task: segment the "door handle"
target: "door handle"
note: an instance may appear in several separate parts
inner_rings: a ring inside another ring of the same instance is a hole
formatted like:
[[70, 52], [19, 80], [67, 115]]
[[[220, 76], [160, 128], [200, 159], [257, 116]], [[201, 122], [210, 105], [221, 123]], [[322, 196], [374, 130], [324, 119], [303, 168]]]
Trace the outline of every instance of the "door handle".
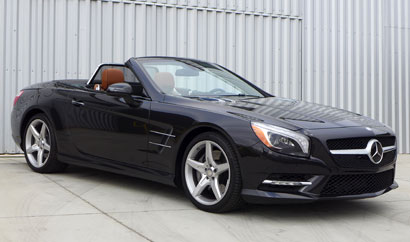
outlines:
[[84, 103], [80, 101], [72, 100], [72, 105], [79, 107], [81, 107], [85, 105]]

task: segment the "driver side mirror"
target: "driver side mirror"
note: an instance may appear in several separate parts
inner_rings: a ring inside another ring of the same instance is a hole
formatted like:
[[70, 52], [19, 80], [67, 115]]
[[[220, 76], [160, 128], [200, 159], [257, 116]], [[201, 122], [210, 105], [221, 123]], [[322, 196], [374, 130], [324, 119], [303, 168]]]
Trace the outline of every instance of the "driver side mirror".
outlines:
[[109, 86], [106, 91], [109, 93], [127, 94], [131, 95], [133, 93], [133, 89], [130, 84], [126, 83], [116, 83]]

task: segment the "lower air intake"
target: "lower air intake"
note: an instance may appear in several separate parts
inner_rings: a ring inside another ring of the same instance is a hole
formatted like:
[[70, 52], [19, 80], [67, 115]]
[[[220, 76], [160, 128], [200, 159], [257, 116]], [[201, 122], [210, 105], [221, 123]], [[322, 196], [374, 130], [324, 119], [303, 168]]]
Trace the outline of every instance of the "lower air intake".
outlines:
[[324, 188], [322, 189], [321, 196], [324, 197], [330, 197], [350, 195], [358, 195], [368, 193], [373, 193], [381, 191], [387, 188], [393, 184], [394, 180], [394, 169], [375, 174], [368, 174], [346, 175], [337, 175], [331, 176]]

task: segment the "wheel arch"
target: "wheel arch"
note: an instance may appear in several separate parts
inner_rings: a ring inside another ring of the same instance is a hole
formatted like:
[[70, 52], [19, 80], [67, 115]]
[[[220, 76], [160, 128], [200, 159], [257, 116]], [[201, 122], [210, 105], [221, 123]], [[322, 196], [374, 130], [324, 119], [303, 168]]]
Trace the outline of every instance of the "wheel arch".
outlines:
[[232, 146], [236, 155], [238, 156], [238, 152], [234, 142], [231, 136], [222, 128], [215, 125], [206, 123], [207, 124], [202, 124], [193, 128], [186, 133], [179, 145], [176, 157], [174, 169], [175, 174], [174, 183], [176, 186], [181, 187], [182, 185], [181, 167], [183, 159], [184, 154], [187, 146], [194, 138], [200, 134], [208, 132], [214, 132], [219, 134], [228, 140], [228, 141]]
[[51, 116], [49, 112], [46, 111], [48, 110], [38, 106], [33, 106], [33, 107], [26, 111], [22, 117], [20, 125], [20, 131], [19, 129], [21, 139], [20, 146], [23, 150], [24, 151], [23, 145], [24, 139], [24, 134], [25, 128], [30, 119], [34, 116], [38, 114], [44, 114], [51, 124], [54, 129], [55, 127], [55, 120], [51, 118]]
[[29, 120], [34, 116], [41, 113], [46, 115], [46, 113], [41, 109], [37, 107], [35, 107], [29, 110], [23, 115], [22, 120], [20, 124], [19, 133], [20, 131], [20, 137], [22, 137], [20, 147], [24, 150], [23, 141], [24, 143], [24, 135], [25, 127], [26, 127]]

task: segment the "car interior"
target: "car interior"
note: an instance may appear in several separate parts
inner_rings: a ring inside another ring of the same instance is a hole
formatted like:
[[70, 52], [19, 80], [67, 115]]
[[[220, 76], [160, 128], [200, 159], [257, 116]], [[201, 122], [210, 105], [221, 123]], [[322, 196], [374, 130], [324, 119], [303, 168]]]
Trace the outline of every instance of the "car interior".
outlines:
[[108, 87], [114, 84], [119, 83], [128, 83], [132, 87], [133, 91], [133, 95], [142, 96], [146, 97], [147, 95], [142, 85], [131, 71], [127, 67], [123, 66], [111, 66], [107, 65], [100, 68], [97, 74], [92, 81], [93, 84], [92, 89], [99, 91], [107, 91]]
[[122, 71], [118, 69], [113, 68], [109, 68], [102, 71], [102, 73], [101, 84], [95, 84], [94, 87], [95, 90], [107, 90], [108, 87], [113, 84], [117, 83], [124, 82], [124, 75]]
[[168, 94], [179, 95], [181, 95], [180, 89], [179, 91], [176, 87], [176, 85], [175, 80], [173, 74], [170, 72], [160, 72], [157, 67], [149, 66], [144, 68], [146, 69], [146, 70], [149, 74], [149, 76], [153, 77], [153, 80], [158, 87], [164, 92]]

